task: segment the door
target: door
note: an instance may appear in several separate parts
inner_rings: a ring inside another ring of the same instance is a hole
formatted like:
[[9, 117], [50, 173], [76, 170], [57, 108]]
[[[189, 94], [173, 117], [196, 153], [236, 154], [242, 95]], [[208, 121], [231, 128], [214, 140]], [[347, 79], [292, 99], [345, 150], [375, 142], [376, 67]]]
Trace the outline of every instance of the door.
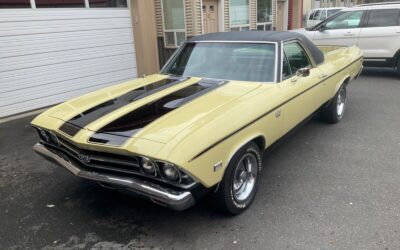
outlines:
[[[361, 30], [360, 36], [358, 44], [363, 51], [367, 62], [369, 58], [392, 58], [395, 54], [400, 48], [400, 9], [379, 9], [375, 10], [372, 10], [368, 12], [365, 26]], [[382, 41], [386, 41], [384, 46], [382, 46]]]
[[159, 72], [160, 67], [159, 67], [156, 25], [155, 20], [155, 5], [154, 1], [142, 0], [131, 0], [131, 6], [132, 24], [135, 40], [135, 47], [137, 62], [137, 71], [139, 76], [146, 75], [154, 74]]
[[203, 0], [203, 4], [202, 8], [203, 14], [203, 21], [204, 33], [209, 33], [218, 32], [218, 26], [219, 28], [218, 21], [218, 0]]
[[319, 30], [313, 31], [314, 33], [313, 40], [315, 44], [320, 45], [339, 45], [346, 46], [357, 45], [358, 40], [360, 33], [360, 26], [364, 11], [352, 11], [344, 12], [332, 18], [327, 20], [319, 25]]
[[[318, 68], [313, 66], [302, 45], [298, 42], [285, 43], [283, 49], [284, 53], [283, 58], [282, 81], [280, 84], [282, 90], [286, 98], [287, 102], [282, 108], [282, 112], [284, 116], [284, 132], [286, 133], [310, 115], [322, 105], [324, 101], [323, 92], [323, 84], [317, 85], [321, 80], [324, 75], [322, 71]], [[296, 74], [298, 69], [308, 68], [310, 71], [308, 76], [300, 76]]]
[[280, 1], [278, 1], [277, 4], [277, 19], [276, 30], [279, 31], [283, 31], [284, 29], [284, 22], [285, 10], [285, 6], [284, 2]]

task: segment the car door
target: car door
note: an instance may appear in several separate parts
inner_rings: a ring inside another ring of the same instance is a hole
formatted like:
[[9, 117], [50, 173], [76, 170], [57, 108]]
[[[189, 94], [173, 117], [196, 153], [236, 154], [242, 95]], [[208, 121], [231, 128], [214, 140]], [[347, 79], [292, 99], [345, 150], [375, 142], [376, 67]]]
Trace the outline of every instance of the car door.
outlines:
[[[287, 132], [311, 114], [322, 105], [323, 99], [322, 95], [323, 87], [318, 84], [324, 75], [322, 71], [318, 67], [314, 67], [312, 62], [306, 51], [299, 41], [283, 43], [282, 68], [282, 81], [280, 85], [285, 97], [285, 105], [281, 108], [284, 115], [284, 132]], [[298, 69], [309, 68], [309, 76], [301, 76], [297, 74]]]
[[[400, 9], [376, 9], [368, 11], [365, 24], [361, 30], [358, 45], [364, 52], [365, 61], [372, 60], [377, 60], [387, 58], [392, 58], [400, 48]], [[381, 41], [385, 41], [383, 47]]]
[[336, 15], [333, 17], [328, 19], [319, 25], [316, 30], [313, 38], [314, 43], [318, 45], [337, 45], [346, 46], [357, 45], [359, 34], [360, 36], [360, 28], [364, 12], [365, 11], [360, 10], [356, 11], [345, 11]]

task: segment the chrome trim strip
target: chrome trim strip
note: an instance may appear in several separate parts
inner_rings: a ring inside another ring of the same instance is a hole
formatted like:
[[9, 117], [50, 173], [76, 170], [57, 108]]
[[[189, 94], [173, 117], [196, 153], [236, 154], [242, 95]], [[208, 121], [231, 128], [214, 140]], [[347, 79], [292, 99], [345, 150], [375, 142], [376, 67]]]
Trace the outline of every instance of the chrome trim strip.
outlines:
[[364, 61], [372, 61], [383, 62], [388, 60], [384, 58], [383, 58], [364, 58]]
[[120, 177], [116, 175], [95, 173], [83, 170], [78, 166], [54, 153], [49, 150], [41, 143], [38, 143], [33, 146], [34, 151], [43, 157], [60, 165], [76, 176], [86, 179], [118, 186], [148, 198], [155, 203], [165, 206], [177, 211], [181, 211], [186, 209], [195, 204], [194, 196], [188, 191], [175, 191], [147, 181], [132, 177]]

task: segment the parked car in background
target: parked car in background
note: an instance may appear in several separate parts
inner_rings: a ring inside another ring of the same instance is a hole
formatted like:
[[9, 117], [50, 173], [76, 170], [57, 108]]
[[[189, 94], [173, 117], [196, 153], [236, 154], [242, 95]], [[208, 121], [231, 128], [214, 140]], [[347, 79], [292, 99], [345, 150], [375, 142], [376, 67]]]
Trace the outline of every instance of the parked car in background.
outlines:
[[306, 27], [312, 27], [318, 24], [322, 21], [335, 14], [345, 8], [341, 8], [333, 7], [331, 8], [318, 8], [310, 10], [306, 21]]
[[155, 203], [178, 210], [187, 209], [208, 192], [212, 194], [215, 207], [231, 214], [237, 214], [249, 207], [255, 196], [261, 175], [263, 151], [307, 118], [318, 111], [321, 119], [329, 123], [337, 123], [343, 118], [347, 101], [346, 86], [361, 73], [362, 65], [362, 52], [356, 47], [316, 46], [304, 36], [293, 32], [271, 32], [251, 31], [241, 32], [213, 33], [193, 38], [179, 48], [160, 73], [110, 87], [69, 101], [47, 110], [31, 122], [42, 140], [33, 147], [35, 151], [46, 158], [57, 163], [78, 177], [99, 182], [103, 186], [128, 190], [148, 198]]
[[400, 75], [400, 3], [384, 3], [376, 4], [362, 5], [351, 8], [345, 9], [317, 25], [311, 28], [296, 30], [295, 31], [305, 35], [317, 45], [340, 45], [345, 46], [356, 45], [361, 48], [364, 54], [364, 66], [396, 68]]

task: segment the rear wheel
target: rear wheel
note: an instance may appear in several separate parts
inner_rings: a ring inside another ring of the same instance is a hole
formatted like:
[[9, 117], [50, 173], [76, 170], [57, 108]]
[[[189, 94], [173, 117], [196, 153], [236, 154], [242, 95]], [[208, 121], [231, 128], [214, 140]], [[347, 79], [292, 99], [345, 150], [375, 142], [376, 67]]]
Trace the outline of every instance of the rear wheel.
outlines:
[[226, 169], [223, 179], [220, 184], [217, 191], [213, 195], [213, 204], [215, 208], [223, 212], [234, 215], [241, 213], [248, 208], [254, 199], [258, 186], [261, 172], [262, 158], [259, 147], [255, 143], [251, 142], [238, 151], [234, 156]]
[[324, 107], [320, 112], [319, 116], [322, 121], [329, 123], [337, 123], [342, 120], [345, 111], [347, 100], [347, 95], [346, 86], [347, 85], [343, 84], [337, 93], [328, 106]]
[[397, 72], [400, 77], [400, 55], [397, 62], [397, 67], [396, 65], [397, 69]]

